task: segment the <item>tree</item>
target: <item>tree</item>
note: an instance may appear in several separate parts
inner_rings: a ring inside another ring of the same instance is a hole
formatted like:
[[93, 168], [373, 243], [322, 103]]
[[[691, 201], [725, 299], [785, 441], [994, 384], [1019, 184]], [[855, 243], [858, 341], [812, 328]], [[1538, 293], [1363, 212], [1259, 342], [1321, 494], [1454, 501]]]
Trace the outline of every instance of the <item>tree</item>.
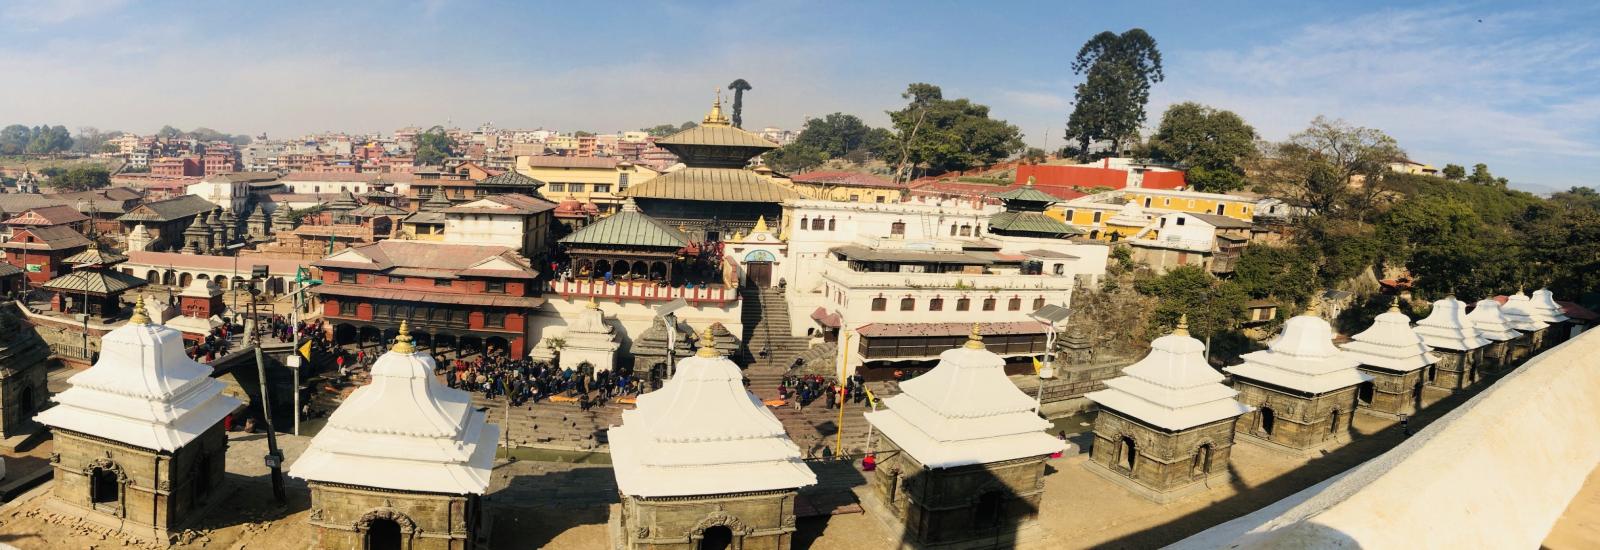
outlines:
[[1302, 248], [1290, 246], [1253, 245], [1245, 249], [1235, 266], [1232, 281], [1251, 298], [1260, 299], [1273, 298], [1298, 304], [1304, 304], [1320, 287], [1316, 274], [1313, 261]]
[[440, 164], [446, 159], [455, 154], [456, 143], [441, 126], [434, 126], [416, 137], [417, 146], [414, 156], [414, 164], [419, 166]]
[[1049, 155], [1041, 148], [1034, 147], [1030, 147], [1021, 154], [1021, 159], [1027, 162], [1036, 164], [1046, 161]]
[[912, 168], [924, 166], [934, 174], [989, 164], [1008, 158], [1024, 147], [1019, 129], [1003, 120], [989, 118], [989, 107], [965, 99], [945, 100], [939, 86], [923, 83], [912, 83], [902, 97], [909, 100], [906, 108], [888, 113], [895, 129], [894, 141], [882, 149], [891, 150]]
[[33, 135], [26, 148], [26, 152], [33, 154], [49, 154], [67, 151], [72, 147], [73, 141], [68, 130], [63, 126], [57, 125], [55, 126], [39, 126], [32, 129]]
[[763, 157], [763, 162], [775, 170], [784, 173], [796, 173], [806, 171], [821, 165], [831, 158], [828, 154], [812, 146], [795, 143], [768, 152]]
[[653, 137], [664, 137], [679, 131], [679, 127], [671, 124], [662, 124], [652, 127], [642, 128], [639, 130]]
[[53, 188], [64, 191], [82, 191], [102, 188], [110, 185], [110, 174], [105, 167], [97, 165], [77, 165], [51, 177], [46, 183]]
[[178, 138], [184, 135], [182, 131], [170, 125], [165, 125], [155, 133], [157, 137], [165, 140]]
[[1207, 192], [1224, 192], [1242, 189], [1245, 185], [1243, 162], [1255, 155], [1257, 135], [1254, 129], [1238, 115], [1230, 111], [1216, 109], [1193, 102], [1184, 102], [1170, 107], [1163, 116], [1159, 127], [1148, 145], [1150, 157], [1158, 161], [1183, 164], [1190, 167], [1185, 179], [1197, 190]]
[[0, 130], [0, 154], [13, 155], [24, 153], [33, 136], [31, 129], [24, 125], [12, 124]]
[[1466, 175], [1464, 167], [1456, 164], [1448, 164], [1442, 169], [1442, 174], [1444, 178], [1454, 181], [1462, 181]]
[[1089, 161], [1093, 144], [1110, 140], [1113, 154], [1121, 150], [1122, 144], [1136, 134], [1146, 117], [1145, 109], [1151, 86], [1164, 79], [1160, 54], [1155, 40], [1144, 30], [1135, 27], [1119, 35], [1108, 31], [1097, 34], [1081, 47], [1072, 65], [1074, 74], [1085, 75], [1085, 81], [1076, 87], [1074, 109], [1067, 122], [1066, 137], [1078, 142], [1077, 150], [1081, 160]]
[[1199, 266], [1179, 266], [1160, 276], [1138, 280], [1134, 286], [1138, 292], [1158, 298], [1159, 302], [1149, 319], [1152, 332], [1160, 333], [1176, 325], [1181, 316], [1187, 315], [1190, 332], [1200, 339], [1219, 335], [1233, 329], [1244, 316], [1246, 295], [1238, 285], [1222, 283]]
[[1376, 212], [1379, 200], [1385, 196], [1385, 179], [1390, 173], [1387, 167], [1392, 160], [1406, 156], [1395, 140], [1379, 130], [1351, 125], [1341, 120], [1330, 120], [1319, 115], [1305, 131], [1292, 135], [1286, 142], [1265, 145], [1262, 159], [1256, 164], [1262, 180], [1272, 192], [1282, 195], [1289, 204], [1305, 208], [1314, 213], [1338, 218], [1368, 221]]
[[1489, 257], [1490, 244], [1496, 241], [1471, 206], [1456, 198], [1429, 194], [1415, 197], [1397, 204], [1386, 213], [1378, 225], [1377, 235], [1387, 260], [1404, 265], [1416, 276], [1414, 287], [1433, 297], [1456, 292], [1464, 297], [1486, 297], [1504, 276], [1496, 272], [1508, 263]]
[[[105, 146], [110, 139], [120, 133], [116, 132], [102, 132], [97, 128], [89, 126], [84, 126], [77, 129], [73, 142], [72, 150], [76, 152], [91, 153], [117, 152], [113, 150], [108, 151]], [[116, 145], [112, 144], [112, 149], [116, 149]]]
[[830, 159], [841, 158], [859, 163], [864, 162], [884, 148], [883, 144], [893, 139], [893, 135], [885, 129], [872, 128], [853, 115], [841, 113], [833, 113], [822, 117], [809, 119], [794, 142], [766, 154], [764, 161], [778, 170], [784, 172], [796, 172], [815, 167]]
[[742, 128], [742, 97], [744, 92], [754, 89], [745, 79], [740, 78], [732, 82], [728, 85], [728, 89], [733, 90], [734, 94], [732, 121], [733, 127]]

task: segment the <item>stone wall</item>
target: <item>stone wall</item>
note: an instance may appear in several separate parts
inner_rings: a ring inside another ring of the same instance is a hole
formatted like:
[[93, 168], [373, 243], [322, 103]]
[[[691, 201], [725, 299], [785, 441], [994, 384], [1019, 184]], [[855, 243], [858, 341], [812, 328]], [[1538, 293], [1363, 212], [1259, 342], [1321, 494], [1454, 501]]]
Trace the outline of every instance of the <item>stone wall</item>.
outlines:
[[1538, 548], [1600, 460], [1600, 381], [1600, 334], [1584, 333], [1526, 363], [1385, 454], [1368, 461], [1326, 483], [1298, 493], [1263, 510], [1202, 532], [1173, 546], [1180, 549], [1241, 548]]
[[709, 531], [725, 527], [734, 539], [732, 547], [747, 550], [789, 550], [795, 531], [794, 501], [797, 495], [795, 489], [740, 494], [675, 497], [645, 498], [623, 495], [621, 506], [621, 541], [614, 541], [618, 548], [629, 550], [692, 550], [698, 548]]
[[[1356, 408], [1356, 387], [1352, 386], [1322, 395], [1308, 397], [1291, 394], [1236, 378], [1233, 387], [1240, 392], [1237, 400], [1256, 409], [1240, 417], [1235, 426], [1237, 433], [1255, 440], [1293, 450], [1310, 451], [1347, 440], [1352, 416]], [[1268, 433], [1264, 420], [1267, 414], [1263, 408], [1271, 410], [1272, 428]]]
[[[128, 533], [162, 542], [192, 518], [205, 513], [208, 500], [221, 493], [218, 489], [225, 480], [225, 458], [227, 439], [219, 423], [185, 446], [172, 453], [158, 452], [66, 430], [54, 430], [52, 505], [64, 508], [97, 523], [119, 528]], [[115, 498], [108, 502], [93, 502], [92, 475], [96, 470], [109, 471], [117, 477], [118, 487]]]
[[354, 550], [366, 548], [366, 536], [372, 522], [382, 520], [392, 521], [399, 525], [402, 550], [469, 550], [473, 548], [479, 525], [480, 510], [478, 497], [474, 495], [449, 495], [386, 490], [353, 486], [312, 482], [310, 486], [312, 499], [309, 521], [318, 531], [319, 548], [329, 550]]
[[1421, 390], [1420, 385], [1423, 369], [1415, 370], [1403, 373], [1396, 373], [1388, 370], [1363, 366], [1361, 371], [1372, 376], [1370, 401], [1362, 402], [1358, 396], [1358, 408], [1384, 416], [1393, 417], [1416, 414], [1418, 400]]
[[1444, 349], [1436, 349], [1431, 352], [1440, 360], [1425, 369], [1429, 374], [1424, 381], [1427, 385], [1448, 390], [1455, 391], [1468, 388], [1481, 378], [1478, 370], [1483, 352], [1483, 348], [1467, 352], [1462, 352]]
[[[1090, 461], [1111, 472], [1125, 477], [1155, 492], [1168, 492], [1220, 476], [1226, 477], [1234, 439], [1234, 417], [1176, 432], [1169, 432], [1128, 418], [1114, 411], [1102, 407], [1094, 423], [1094, 438], [1090, 454]], [[1135, 458], [1130, 469], [1122, 447], [1124, 437], [1132, 439]], [[1201, 447], [1205, 447], [1210, 451], [1203, 455]]]
[[948, 544], [978, 538], [991, 541], [1010, 537], [1035, 523], [1042, 502], [1045, 455], [986, 464], [949, 468], [927, 469], [913, 457], [886, 440], [887, 452], [880, 451], [878, 457], [884, 457], [872, 475], [871, 483], [878, 498], [903, 524], [907, 539], [918, 545]]

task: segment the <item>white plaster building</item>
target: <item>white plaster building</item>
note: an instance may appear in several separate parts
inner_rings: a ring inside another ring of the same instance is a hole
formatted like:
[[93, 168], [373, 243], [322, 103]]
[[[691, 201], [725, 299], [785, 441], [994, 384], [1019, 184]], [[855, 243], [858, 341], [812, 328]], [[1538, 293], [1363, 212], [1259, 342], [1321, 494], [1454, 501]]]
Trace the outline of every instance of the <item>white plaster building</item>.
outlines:
[[1234, 399], [1239, 392], [1223, 384], [1225, 378], [1207, 363], [1204, 356], [1205, 345], [1188, 334], [1184, 324], [1177, 331], [1152, 341], [1151, 351], [1146, 357], [1122, 370], [1125, 375], [1105, 381], [1106, 389], [1089, 393], [1085, 397], [1101, 406], [1165, 430], [1176, 432], [1225, 419], [1234, 418], [1253, 409]]
[[208, 175], [197, 183], [188, 185], [185, 190], [186, 194], [199, 196], [225, 210], [236, 214], [244, 211], [245, 203], [250, 194], [250, 183], [267, 182], [277, 179], [277, 175], [272, 173], [260, 173], [242, 172]]
[[1512, 358], [1510, 354], [1515, 341], [1522, 336], [1521, 332], [1513, 328], [1511, 319], [1504, 314], [1499, 302], [1492, 298], [1478, 301], [1468, 317], [1478, 331], [1481, 337], [1491, 342], [1483, 351], [1484, 367], [1493, 370], [1502, 370], [1511, 366]]
[[[608, 371], [614, 368], [616, 360], [616, 353], [620, 345], [615, 327], [605, 323], [604, 315], [597, 302], [591, 299], [586, 309], [576, 315], [575, 321], [559, 336], [564, 343], [559, 355], [559, 366], [563, 369], [571, 369], [578, 371], [583, 364], [591, 365], [593, 372]], [[552, 350], [546, 346], [538, 346], [531, 352], [535, 358], [548, 360]], [[550, 338], [551, 334], [544, 334], [544, 338]]]
[[1413, 414], [1420, 410], [1422, 387], [1422, 369], [1437, 362], [1437, 358], [1412, 327], [1410, 318], [1400, 311], [1397, 300], [1388, 311], [1375, 317], [1372, 327], [1353, 336], [1351, 341], [1342, 346], [1345, 356], [1360, 363], [1360, 370], [1372, 377], [1372, 381], [1359, 385], [1357, 395], [1358, 407], [1376, 415], [1390, 417]]
[[503, 246], [515, 249], [527, 257], [534, 257], [544, 251], [555, 204], [544, 200], [519, 194], [506, 194], [486, 197], [443, 210], [445, 218], [444, 243]]
[[1427, 369], [1424, 380], [1428, 385], [1451, 390], [1463, 389], [1478, 380], [1478, 371], [1483, 353], [1482, 349], [1492, 343], [1480, 335], [1467, 314], [1465, 304], [1452, 295], [1433, 303], [1429, 316], [1415, 323], [1415, 331], [1433, 351], [1440, 360]]
[[1310, 454], [1347, 439], [1351, 420], [1357, 406], [1357, 386], [1372, 381], [1374, 377], [1358, 370], [1358, 362], [1341, 352], [1333, 343], [1334, 332], [1329, 322], [1313, 313], [1289, 318], [1280, 335], [1269, 344], [1268, 349], [1243, 355], [1244, 363], [1223, 369], [1234, 376], [1234, 387], [1240, 391], [1240, 401], [1257, 409], [1235, 423], [1236, 434], [1272, 448]]

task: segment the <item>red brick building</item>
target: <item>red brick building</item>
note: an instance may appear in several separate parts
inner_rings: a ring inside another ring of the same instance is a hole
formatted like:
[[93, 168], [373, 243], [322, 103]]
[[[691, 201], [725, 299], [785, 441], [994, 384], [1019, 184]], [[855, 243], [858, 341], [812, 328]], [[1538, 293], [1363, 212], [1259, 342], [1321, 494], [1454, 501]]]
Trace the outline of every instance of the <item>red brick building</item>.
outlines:
[[158, 176], [204, 176], [205, 172], [200, 160], [192, 156], [184, 156], [182, 157], [163, 157], [150, 161], [150, 174]]
[[508, 350], [514, 358], [526, 355], [531, 338], [529, 318], [542, 304], [535, 281], [538, 273], [509, 247], [387, 240], [346, 249], [313, 264], [322, 270], [324, 284], [315, 288], [322, 300], [330, 337], [339, 342], [385, 342], [392, 339], [401, 321], [407, 321], [419, 348], [482, 350], [484, 345]]
[[0, 245], [0, 249], [5, 249], [7, 262], [25, 271], [29, 284], [36, 286], [68, 272], [70, 268], [62, 260], [84, 250], [91, 244], [90, 240], [71, 228], [63, 225], [43, 227], [13, 227], [10, 240]]
[[203, 175], [211, 175], [235, 172], [240, 171], [235, 153], [230, 150], [220, 151], [208, 152], [202, 157], [203, 169]]

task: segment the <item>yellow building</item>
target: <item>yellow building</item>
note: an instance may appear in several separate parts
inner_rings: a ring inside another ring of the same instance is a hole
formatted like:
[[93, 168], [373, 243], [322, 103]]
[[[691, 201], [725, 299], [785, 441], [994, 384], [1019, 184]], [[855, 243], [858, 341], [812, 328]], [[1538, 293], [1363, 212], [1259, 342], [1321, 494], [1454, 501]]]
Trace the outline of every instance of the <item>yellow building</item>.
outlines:
[[558, 202], [570, 199], [594, 204], [603, 211], [610, 212], [620, 208], [623, 199], [617, 194], [631, 185], [636, 185], [654, 178], [660, 174], [647, 166], [627, 162], [614, 157], [523, 156], [517, 158], [517, 172], [544, 182], [541, 193], [550, 200]]
[[896, 184], [888, 179], [865, 173], [842, 171], [814, 171], [789, 176], [794, 189], [809, 198], [842, 202], [858, 202], [891, 203], [900, 201], [903, 186]]
[[1253, 221], [1256, 200], [1242, 196], [1174, 190], [1129, 188], [1079, 198], [1052, 206], [1046, 214], [1084, 230], [1089, 238], [1103, 240], [1127, 238], [1145, 227], [1161, 215], [1174, 212], [1220, 215], [1248, 222]]

